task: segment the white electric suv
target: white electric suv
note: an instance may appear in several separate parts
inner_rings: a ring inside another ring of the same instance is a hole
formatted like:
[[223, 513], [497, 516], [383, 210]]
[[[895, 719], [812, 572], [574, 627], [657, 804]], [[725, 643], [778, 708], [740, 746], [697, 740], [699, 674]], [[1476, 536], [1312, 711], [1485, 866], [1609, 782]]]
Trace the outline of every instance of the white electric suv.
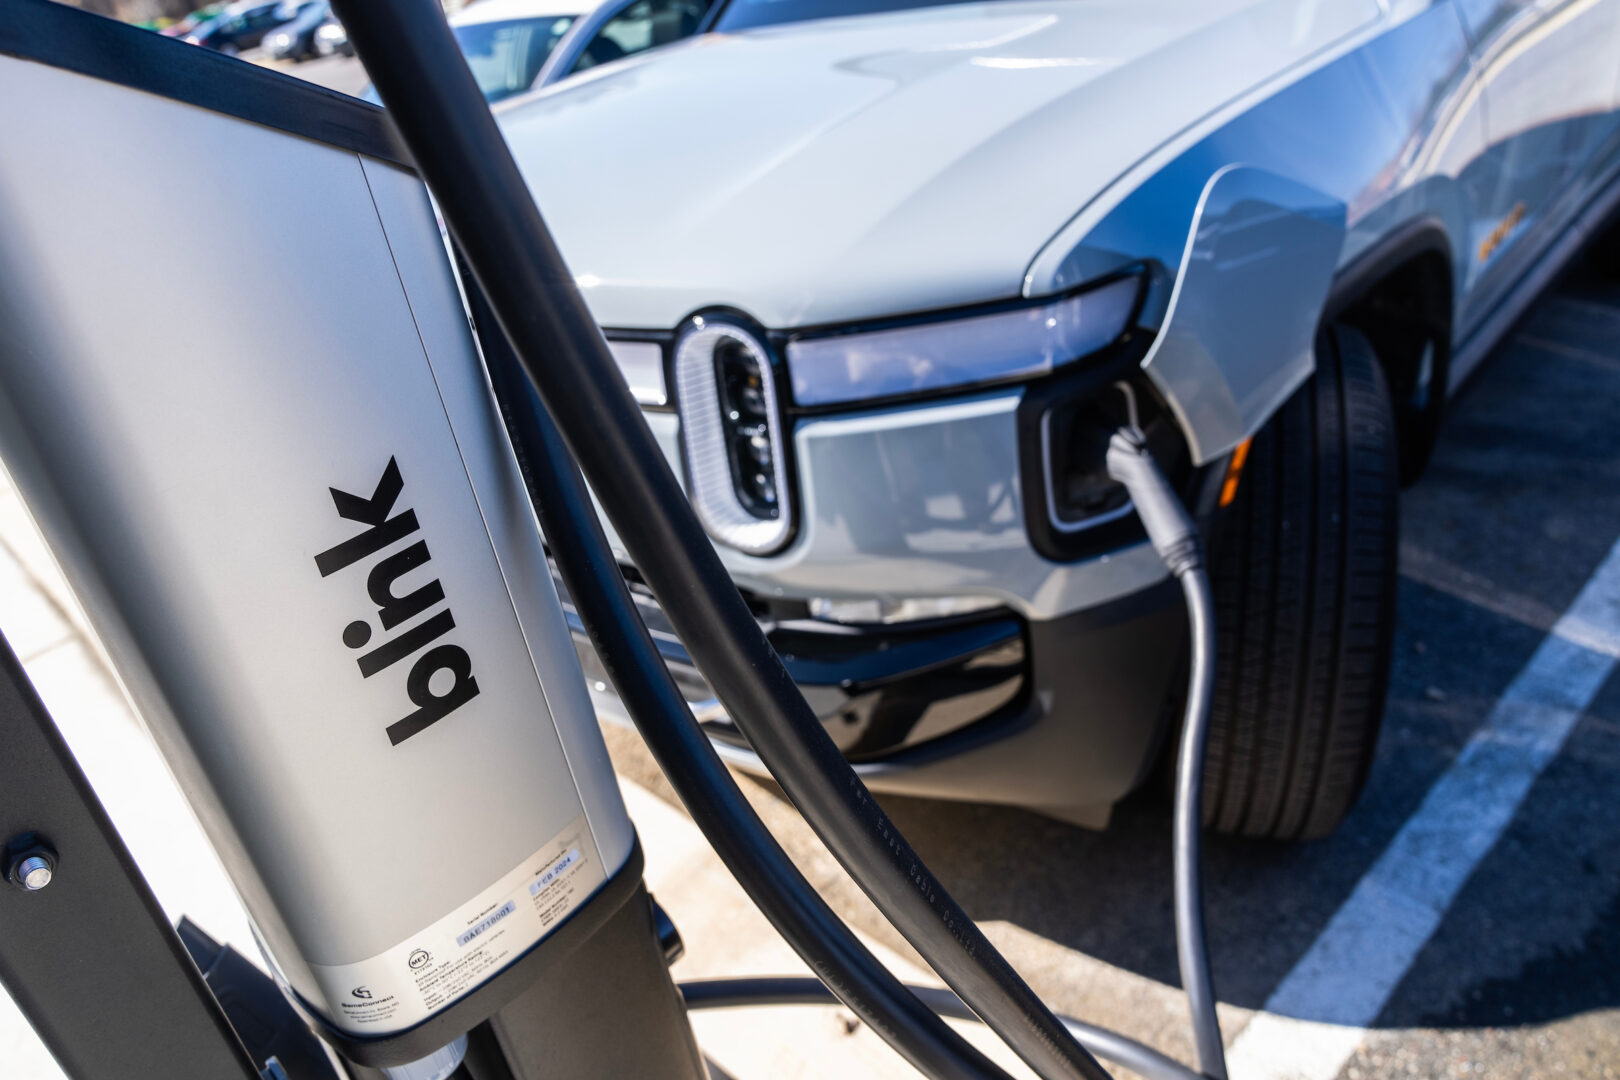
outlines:
[[[1092, 824], [1149, 775], [1177, 714], [1185, 627], [1177, 593], [1101, 463], [1107, 432], [1130, 418], [1143, 427], [1208, 530], [1219, 610], [1220, 666], [1205, 806], [1218, 829], [1292, 839], [1328, 832], [1354, 803], [1371, 758], [1389, 670], [1396, 568], [1397, 486], [1421, 470], [1447, 397], [1615, 204], [1620, 153], [1620, 0], [999, 0], [721, 0], [688, 42], [602, 66], [498, 111], [504, 130], [623, 370], [735, 579], [832, 735], [875, 789], [1009, 803]], [[667, 659], [731, 761], [757, 764], [671, 633], [659, 634]], [[616, 708], [603, 677], [597, 708]]]

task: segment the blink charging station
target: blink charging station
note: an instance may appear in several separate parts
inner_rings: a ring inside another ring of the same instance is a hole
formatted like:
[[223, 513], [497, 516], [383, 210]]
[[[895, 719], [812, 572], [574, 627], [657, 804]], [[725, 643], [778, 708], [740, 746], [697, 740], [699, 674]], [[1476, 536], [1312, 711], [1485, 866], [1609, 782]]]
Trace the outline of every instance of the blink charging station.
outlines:
[[[941, 1017], [982, 1019], [1045, 1080], [1107, 1076], [1099, 1057], [1156, 1078], [1224, 1077], [1197, 892], [1198, 790], [1213, 635], [1196, 529], [1139, 438], [1122, 429], [1107, 460], [1188, 597], [1195, 643], [1176, 812], [1177, 929], [1201, 1060], [1196, 1071], [1120, 1036], [1051, 1014], [931, 875], [823, 732], [726, 575], [622, 380], [432, 0], [341, 0], [336, 6], [392, 117], [370, 106], [40, 0], [20, 0], [0, 35], [0, 99], [32, 103], [0, 118], [0, 450], [74, 583], [127, 688], [241, 893], [278, 986], [228, 982], [203, 946], [168, 927], [11, 655], [0, 656], [0, 832], [10, 884], [0, 890], [0, 976], [74, 1080], [155, 1076], [516, 1080], [561, 1076], [703, 1077], [706, 1070], [685, 1016], [688, 1008], [841, 1001], [930, 1078], [1004, 1076]], [[667, 971], [679, 939], [644, 891], [638, 842], [619, 796], [551, 577], [558, 567], [617, 690], [689, 811], [741, 884], [820, 979], [741, 979], [676, 986]], [[951, 990], [909, 989], [887, 972], [801, 877], [742, 797], [660, 660], [595, 517], [593, 492], [740, 730], [817, 833]], [[293, 317], [262, 334], [232, 318], [247, 297]], [[189, 226], [148, 212], [181, 185], [195, 192]]]

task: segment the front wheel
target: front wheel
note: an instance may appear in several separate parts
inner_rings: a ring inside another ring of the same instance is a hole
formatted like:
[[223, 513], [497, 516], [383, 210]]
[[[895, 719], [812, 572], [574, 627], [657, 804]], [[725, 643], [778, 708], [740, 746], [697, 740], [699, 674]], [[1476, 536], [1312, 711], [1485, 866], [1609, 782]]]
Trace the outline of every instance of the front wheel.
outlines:
[[1254, 438], [1235, 501], [1211, 536], [1209, 563], [1216, 603], [1217, 669], [1205, 774], [1205, 823], [1219, 832], [1277, 839], [1324, 837], [1340, 823], [1360, 794], [1370, 765], [1386, 696], [1394, 631], [1398, 520], [1398, 457], [1390, 393], [1374, 350], [1358, 330], [1339, 325], [1322, 332], [1316, 344], [1317, 372]]

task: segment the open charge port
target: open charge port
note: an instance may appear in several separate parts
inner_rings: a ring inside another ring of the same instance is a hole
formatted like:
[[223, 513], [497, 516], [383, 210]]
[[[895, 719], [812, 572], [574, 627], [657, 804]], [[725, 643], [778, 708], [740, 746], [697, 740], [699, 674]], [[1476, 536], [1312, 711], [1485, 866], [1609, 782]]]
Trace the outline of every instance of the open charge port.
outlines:
[[1019, 410], [1020, 454], [1026, 525], [1032, 546], [1044, 558], [1061, 563], [1097, 557], [1146, 540], [1125, 488], [1107, 476], [1106, 456], [1109, 439], [1121, 426], [1134, 425], [1144, 433], [1152, 453], [1178, 491], [1189, 495], [1195, 478], [1186, 443], [1171, 413], [1148, 384], [1124, 381], [1130, 373], [1103, 370], [1077, 373], [1028, 390]]
[[1119, 518], [1129, 511], [1130, 500], [1126, 489], [1109, 477], [1106, 465], [1107, 448], [1113, 432], [1133, 419], [1127, 390], [1113, 386], [1096, 395], [1055, 405], [1043, 418], [1043, 443], [1049, 500], [1048, 510], [1054, 527], [1064, 532], [1074, 531]]

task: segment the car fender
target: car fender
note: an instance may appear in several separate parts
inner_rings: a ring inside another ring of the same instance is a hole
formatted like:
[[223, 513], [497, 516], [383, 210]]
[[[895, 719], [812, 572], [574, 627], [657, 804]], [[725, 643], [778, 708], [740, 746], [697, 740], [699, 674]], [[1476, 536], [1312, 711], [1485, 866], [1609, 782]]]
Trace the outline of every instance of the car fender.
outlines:
[[1341, 200], [1264, 169], [1234, 163], [1217, 170], [1205, 185], [1192, 220], [1162, 328], [1141, 365], [1177, 414], [1196, 464], [1212, 461], [1252, 435], [1315, 369], [1312, 349], [1321, 310], [1329, 294], [1346, 232], [1346, 206]]
[[[1462, 178], [1485, 142], [1466, 35], [1451, 4], [1404, 4], [1335, 45], [1316, 62], [1185, 131], [1093, 199], [1048, 244], [1029, 266], [1023, 292], [1031, 297], [1058, 293], [1131, 266], [1146, 267], [1148, 286], [1139, 324], [1163, 337], [1146, 360], [1150, 376], [1182, 424], [1196, 461], [1211, 462], [1255, 431], [1314, 369], [1308, 346], [1334, 287], [1335, 276], [1409, 220], [1427, 217], [1441, 220], [1447, 236], [1467, 234]], [[1233, 229], [1254, 207], [1227, 221], [1250, 197], [1284, 212], [1266, 227], [1280, 241], [1296, 231], [1312, 250], [1295, 254], [1268, 253]], [[1228, 246], [1256, 262], [1241, 266], [1222, 251]], [[1336, 243], [1318, 230], [1334, 219], [1337, 204]], [[1321, 251], [1335, 252], [1335, 265], [1321, 268]], [[1174, 299], [1176, 327], [1168, 326]]]

